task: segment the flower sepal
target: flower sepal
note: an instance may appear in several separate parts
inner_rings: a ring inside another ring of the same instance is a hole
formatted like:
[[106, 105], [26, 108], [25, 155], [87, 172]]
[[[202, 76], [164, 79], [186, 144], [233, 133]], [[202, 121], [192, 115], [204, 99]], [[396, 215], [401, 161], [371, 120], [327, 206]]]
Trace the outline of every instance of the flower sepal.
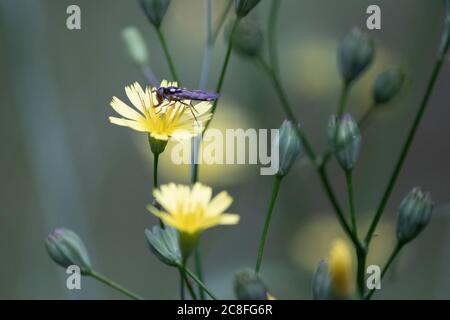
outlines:
[[148, 137], [151, 150], [153, 154], [158, 155], [164, 152], [168, 142], [168, 140], [163, 140], [157, 139], [151, 136], [151, 134], [149, 134]]
[[178, 241], [179, 237], [177, 231], [173, 228], [166, 226], [164, 229], [159, 226], [155, 226], [151, 229], [153, 230], [145, 229], [145, 236], [148, 243], [151, 251], [156, 255], [158, 259], [168, 266], [177, 267], [181, 266], [182, 261], [182, 257]]

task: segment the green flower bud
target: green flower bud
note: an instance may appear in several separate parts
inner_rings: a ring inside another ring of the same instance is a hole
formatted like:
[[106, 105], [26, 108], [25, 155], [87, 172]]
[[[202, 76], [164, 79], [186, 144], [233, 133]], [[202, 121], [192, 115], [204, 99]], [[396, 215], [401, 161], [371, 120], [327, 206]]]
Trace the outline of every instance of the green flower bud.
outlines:
[[152, 252], [164, 263], [170, 266], [179, 267], [182, 263], [182, 259], [178, 241], [178, 234], [176, 230], [168, 226], [163, 229], [159, 226], [155, 226], [150, 230], [146, 229], [145, 234], [146, 238]]
[[373, 98], [376, 105], [387, 103], [399, 93], [404, 82], [405, 77], [403, 73], [400, 68], [395, 67], [387, 70], [378, 75], [375, 81], [373, 91]]
[[136, 27], [131, 26], [122, 30], [122, 38], [126, 47], [128, 54], [133, 62], [139, 66], [143, 66], [148, 64], [148, 55], [147, 48], [141, 33]]
[[48, 253], [52, 260], [61, 266], [67, 268], [72, 265], [75, 265], [79, 267], [82, 274], [89, 274], [91, 271], [91, 265], [87, 250], [84, 244], [77, 234], [70, 230], [62, 228], [58, 228], [48, 235], [45, 244]]
[[414, 239], [425, 227], [430, 221], [434, 204], [430, 198], [429, 194], [421, 191], [420, 188], [415, 188], [402, 200], [398, 213], [396, 234], [399, 244], [405, 244]]
[[354, 28], [341, 41], [338, 48], [338, 67], [342, 77], [346, 83], [350, 83], [363, 73], [363, 72], [372, 62], [374, 55], [374, 44], [367, 34], [363, 33], [360, 29]]
[[165, 15], [169, 5], [171, 1], [169, 0], [139, 0], [142, 9], [144, 13], [152, 25], [153, 25], [157, 28], [159, 28]]
[[[244, 57], [254, 58], [260, 55], [263, 48], [264, 41], [264, 37], [262, 32], [257, 22], [254, 20], [247, 18], [241, 21], [237, 27], [235, 31], [231, 40], [233, 43], [233, 49], [240, 55]], [[230, 38], [231, 28], [229, 27], [225, 33], [226, 40]]]
[[281, 126], [279, 132], [278, 142], [279, 158], [279, 169], [277, 175], [282, 177], [286, 175], [289, 171], [292, 166], [295, 162], [300, 154], [302, 149], [302, 144], [299, 135], [295, 126], [291, 121], [285, 120]]
[[168, 141], [166, 140], [162, 140], [154, 138], [150, 135], [149, 136], [149, 142], [151, 150], [153, 154], [158, 155], [162, 153], [165, 149], [167, 145]]
[[327, 300], [331, 298], [331, 284], [327, 262], [323, 259], [319, 264], [313, 276], [312, 283], [312, 294], [314, 300]]
[[357, 124], [349, 114], [345, 114], [337, 124], [336, 116], [332, 116], [329, 121], [328, 130], [328, 136], [330, 145], [341, 167], [346, 171], [351, 171], [354, 167], [359, 155], [361, 140], [361, 135]]
[[235, 0], [235, 7], [236, 15], [239, 17], [243, 17], [247, 16], [250, 11], [261, 1], [259, 0]]
[[264, 284], [259, 277], [255, 274], [253, 270], [247, 269], [239, 271], [235, 274], [234, 283], [234, 289], [237, 300], [267, 300], [267, 290]]

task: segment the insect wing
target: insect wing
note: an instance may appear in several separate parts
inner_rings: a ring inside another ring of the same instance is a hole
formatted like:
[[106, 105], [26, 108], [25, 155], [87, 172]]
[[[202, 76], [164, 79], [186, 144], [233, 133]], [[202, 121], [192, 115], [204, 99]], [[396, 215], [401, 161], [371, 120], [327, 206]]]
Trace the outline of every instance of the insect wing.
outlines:
[[193, 100], [204, 101], [214, 101], [218, 99], [219, 95], [220, 94], [209, 92], [208, 92], [201, 90], [192, 90], [190, 91], [189, 91], [191, 95], [191, 99]]
[[219, 95], [215, 93], [211, 93], [200, 90], [194, 90], [180, 89], [178, 90], [170, 93], [170, 95], [173, 99], [182, 100], [187, 100], [208, 101], [212, 101], [216, 100], [219, 96]]

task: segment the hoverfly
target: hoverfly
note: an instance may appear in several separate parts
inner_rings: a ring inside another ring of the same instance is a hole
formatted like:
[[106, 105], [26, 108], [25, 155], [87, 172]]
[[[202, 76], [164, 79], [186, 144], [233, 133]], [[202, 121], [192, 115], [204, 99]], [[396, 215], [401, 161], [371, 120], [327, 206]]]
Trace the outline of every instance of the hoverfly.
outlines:
[[198, 113], [191, 101], [190, 104], [185, 103], [184, 100], [209, 101], [213, 101], [218, 100], [219, 94], [205, 91], [201, 90], [189, 90], [185, 88], [181, 88], [173, 86], [168, 87], [158, 87], [155, 92], [159, 107], [165, 100], [172, 101], [176, 101], [188, 107], [190, 110], [195, 120], [197, 121], [194, 111]]

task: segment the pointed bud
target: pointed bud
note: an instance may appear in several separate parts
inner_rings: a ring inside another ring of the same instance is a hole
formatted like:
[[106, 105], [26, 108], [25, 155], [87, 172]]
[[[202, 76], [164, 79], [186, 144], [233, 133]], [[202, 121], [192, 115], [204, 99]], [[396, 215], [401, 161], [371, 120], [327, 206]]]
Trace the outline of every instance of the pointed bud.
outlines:
[[424, 193], [418, 188], [414, 188], [402, 201], [398, 212], [397, 225], [397, 238], [400, 244], [405, 244], [415, 238], [426, 226], [430, 221], [434, 205], [428, 193]]
[[[262, 31], [259, 26], [257, 22], [251, 19], [247, 18], [241, 21], [237, 27], [235, 31], [231, 40], [233, 43], [233, 49], [240, 55], [244, 57], [252, 58], [256, 57], [260, 55], [263, 48], [264, 41], [264, 37]], [[229, 27], [225, 33], [226, 39], [230, 39], [231, 27]]]
[[279, 133], [278, 141], [279, 155], [279, 169], [277, 175], [282, 177], [286, 175], [289, 171], [292, 166], [295, 162], [300, 154], [302, 149], [302, 144], [296, 127], [291, 121], [285, 120], [280, 128]]
[[403, 73], [400, 68], [395, 67], [387, 70], [378, 75], [375, 81], [373, 91], [373, 97], [375, 104], [379, 105], [387, 103], [397, 95], [401, 89], [404, 82], [405, 77]]
[[241, 18], [247, 16], [252, 9], [261, 1], [259, 0], [235, 0], [235, 7], [236, 15]]
[[327, 300], [331, 298], [331, 284], [329, 272], [328, 267], [328, 263], [323, 259], [319, 264], [313, 276], [312, 283], [312, 294], [314, 300]]
[[267, 300], [268, 296], [267, 290], [264, 284], [259, 277], [255, 274], [253, 270], [247, 269], [239, 271], [235, 274], [234, 284], [234, 288], [235, 294], [238, 300]]
[[338, 124], [337, 121], [336, 116], [332, 116], [329, 121], [328, 130], [328, 136], [330, 145], [340, 165], [345, 171], [349, 171], [353, 170], [359, 155], [361, 140], [361, 135], [357, 124], [349, 114], [345, 114], [342, 119]]
[[62, 228], [58, 228], [48, 235], [45, 244], [48, 254], [56, 263], [64, 268], [67, 268], [72, 265], [75, 265], [79, 267], [82, 274], [89, 274], [91, 271], [91, 265], [87, 250], [84, 244], [77, 234], [70, 230]]
[[139, 0], [142, 9], [144, 13], [152, 25], [153, 25], [157, 28], [159, 28], [165, 15], [169, 5], [171, 1], [169, 0]]
[[330, 250], [329, 257], [329, 261], [328, 265], [331, 284], [332, 292], [337, 298], [344, 299], [350, 298], [353, 292], [353, 279], [352, 270], [353, 266], [352, 257], [351, 251], [346, 243], [342, 240], [339, 239], [334, 241]]
[[363, 73], [367, 67], [371, 64], [374, 56], [374, 44], [367, 34], [363, 33], [360, 29], [354, 28], [341, 41], [338, 48], [338, 67], [342, 77], [346, 83], [350, 83]]
[[178, 234], [176, 230], [168, 226], [163, 229], [159, 226], [154, 226], [152, 230], [146, 229], [145, 234], [146, 238], [152, 252], [164, 263], [170, 266], [176, 267], [180, 266], [182, 262], [181, 253], [179, 247], [178, 238]]
[[134, 63], [139, 66], [144, 66], [148, 64], [148, 55], [147, 48], [141, 33], [136, 27], [131, 26], [126, 28], [122, 32], [122, 38], [126, 48], [129, 56]]

